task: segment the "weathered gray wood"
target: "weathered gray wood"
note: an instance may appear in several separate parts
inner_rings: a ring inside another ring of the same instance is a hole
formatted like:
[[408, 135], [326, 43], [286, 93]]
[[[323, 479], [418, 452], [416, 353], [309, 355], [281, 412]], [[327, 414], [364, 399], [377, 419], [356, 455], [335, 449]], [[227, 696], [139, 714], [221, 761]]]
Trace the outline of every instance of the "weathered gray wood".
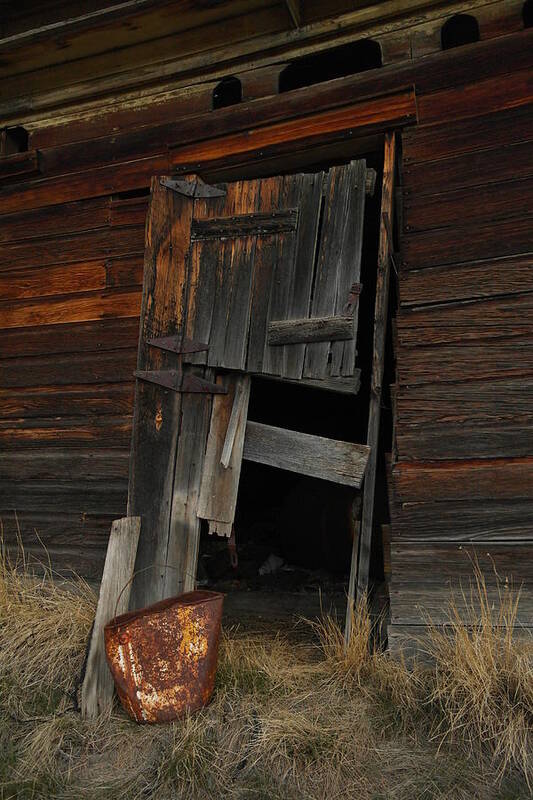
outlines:
[[362, 482], [368, 459], [370, 448], [365, 445], [350, 443], [279, 428], [256, 422], [249, 421], [246, 426], [243, 457], [249, 460], [305, 475], [359, 488]]
[[[287, 266], [291, 268], [290, 284], [288, 292], [289, 298], [286, 314], [286, 319], [297, 319], [309, 316], [314, 270], [315, 258], [320, 220], [320, 213], [324, 180], [324, 173], [300, 175], [300, 209], [295, 257]], [[305, 343], [285, 348], [283, 364], [283, 377], [301, 379], [305, 357]]]
[[[197, 511], [198, 517], [209, 520], [209, 532], [230, 535], [235, 515], [243, 449], [250, 385], [250, 376], [227, 374], [218, 377], [217, 381], [229, 391], [226, 395], [218, 395], [214, 399]], [[232, 439], [227, 468], [221, 462], [226, 438]], [[229, 429], [230, 422], [234, 430], [233, 434]]]
[[[198, 394], [186, 394], [182, 397], [180, 430], [177, 446], [175, 472], [171, 498], [169, 530], [167, 549], [163, 563], [167, 567], [159, 572], [163, 584], [163, 597], [172, 596], [184, 591], [189, 591], [195, 588], [200, 531], [197, 509], [212, 403], [210, 396]], [[214, 379], [211, 369], [204, 371], [210, 381]]]
[[242, 378], [236, 382], [236, 387], [233, 405], [220, 460], [222, 465], [226, 470], [229, 466], [234, 446], [239, 423], [242, 417], [246, 418], [250, 392], [251, 381], [249, 376], [242, 376]]
[[385, 136], [383, 181], [381, 204], [381, 215], [374, 322], [374, 333], [370, 406], [367, 435], [367, 444], [371, 451], [365, 481], [363, 499], [363, 508], [358, 560], [357, 595], [359, 599], [367, 593], [368, 585], [375, 487], [379, 433], [382, 386], [383, 377], [390, 274], [390, 259], [392, 244], [389, 231], [393, 213], [396, 137], [395, 132]]
[[[365, 196], [366, 166], [364, 161], [355, 161], [350, 164], [332, 168], [328, 174], [325, 192], [323, 217], [311, 308], [311, 317], [337, 316], [342, 314], [347, 302], [352, 284], [359, 281], [360, 273]], [[346, 344], [331, 344], [327, 341], [307, 344], [303, 376], [313, 378], [320, 378], [329, 375], [352, 375], [355, 367], [355, 336], [357, 328], [358, 309], [356, 305], [352, 319], [352, 339]]]
[[113, 521], [111, 529], [94, 623], [91, 636], [85, 674], [81, 692], [81, 710], [84, 718], [94, 718], [111, 708], [113, 696], [113, 680], [106, 661], [103, 629], [113, 616], [126, 612], [128, 608], [131, 586], [127, 584], [132, 578], [141, 527], [141, 517], [127, 517]]
[[268, 330], [268, 342], [271, 346], [295, 344], [299, 343], [333, 341], [353, 339], [353, 321], [351, 317], [336, 316], [330, 317], [271, 321]]

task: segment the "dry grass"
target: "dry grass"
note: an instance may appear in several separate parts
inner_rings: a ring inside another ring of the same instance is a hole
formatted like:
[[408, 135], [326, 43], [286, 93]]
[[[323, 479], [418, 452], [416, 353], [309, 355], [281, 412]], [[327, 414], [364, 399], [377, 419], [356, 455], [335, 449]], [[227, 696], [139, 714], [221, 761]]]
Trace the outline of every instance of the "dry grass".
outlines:
[[170, 725], [137, 727], [118, 708], [110, 716], [86, 723], [72, 709], [72, 696], [94, 610], [95, 596], [82, 581], [57, 583], [49, 571], [40, 579], [4, 563], [0, 571], [0, 798], [148, 800], [228, 798], [232, 800], [279, 800], [356, 797], [360, 800], [524, 800], [531, 795], [525, 776], [530, 775], [531, 733], [531, 660], [527, 650], [516, 646], [509, 632], [515, 621], [510, 605], [502, 604], [500, 627], [481, 616], [474, 628], [455, 611], [448, 637], [434, 628], [428, 646], [435, 660], [435, 668], [423, 670], [394, 660], [378, 649], [373, 624], [364, 604], [354, 610], [351, 641], [345, 650], [341, 628], [331, 617], [314, 624], [306, 642], [289, 634], [253, 636], [237, 629], [224, 632], [214, 701], [205, 710]]
[[496, 603], [489, 595], [484, 577], [478, 565], [474, 563], [474, 579], [469, 591], [461, 593], [459, 606], [453, 595], [450, 600], [449, 622], [444, 629], [430, 624], [427, 648], [435, 663], [428, 703], [435, 708], [438, 721], [433, 734], [445, 741], [459, 740], [466, 745], [469, 753], [475, 756], [482, 749], [490, 753], [502, 776], [511, 767], [519, 767], [530, 787], [533, 782], [533, 642], [529, 634], [521, 638], [517, 617], [519, 594], [506, 584], [498, 586]]

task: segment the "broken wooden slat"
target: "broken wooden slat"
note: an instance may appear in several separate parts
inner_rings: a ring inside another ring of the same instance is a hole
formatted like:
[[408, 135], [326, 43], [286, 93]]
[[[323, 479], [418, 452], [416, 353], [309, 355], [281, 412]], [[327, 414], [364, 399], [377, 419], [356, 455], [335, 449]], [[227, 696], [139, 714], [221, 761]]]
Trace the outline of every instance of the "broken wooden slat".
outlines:
[[313, 342], [345, 340], [353, 338], [353, 321], [351, 317], [337, 316], [329, 317], [271, 321], [268, 330], [268, 344], [274, 346]]
[[221, 459], [221, 463], [224, 468], [228, 468], [232, 455], [239, 423], [242, 417], [246, 417], [250, 391], [251, 382], [249, 376], [246, 376], [237, 381], [233, 405], [222, 452]]
[[104, 642], [104, 626], [117, 614], [122, 614], [128, 610], [131, 587], [128, 583], [132, 577], [141, 527], [141, 517], [127, 517], [113, 521], [107, 551], [94, 623], [91, 635], [86, 667], [81, 696], [81, 707], [83, 718], [94, 718], [111, 708], [113, 696], [113, 680], [106, 661]]
[[364, 486], [363, 507], [358, 563], [357, 594], [359, 599], [366, 594], [368, 586], [377, 460], [385, 347], [390, 275], [390, 259], [392, 243], [387, 229], [393, 217], [393, 203], [396, 138], [394, 132], [385, 136], [383, 184], [381, 203], [381, 214], [374, 323], [374, 335], [370, 405], [367, 435], [367, 444], [370, 449], [370, 457]]
[[191, 240], [199, 240], [213, 238], [235, 238], [245, 236], [267, 235], [296, 230], [298, 219], [298, 209], [287, 209], [268, 213], [255, 213], [213, 218], [193, 220], [191, 232]]
[[[235, 513], [242, 458], [250, 385], [250, 376], [228, 374], [217, 378], [218, 382], [226, 388], [227, 395], [218, 395], [214, 399], [197, 511], [198, 517], [208, 520], [210, 532], [230, 535]], [[223, 453], [228, 467], [222, 464]], [[229, 445], [225, 448], [227, 438]]]
[[364, 445], [340, 441], [271, 426], [256, 422], [249, 421], [246, 426], [243, 457], [248, 460], [272, 466], [305, 475], [359, 488], [366, 469], [370, 448]]

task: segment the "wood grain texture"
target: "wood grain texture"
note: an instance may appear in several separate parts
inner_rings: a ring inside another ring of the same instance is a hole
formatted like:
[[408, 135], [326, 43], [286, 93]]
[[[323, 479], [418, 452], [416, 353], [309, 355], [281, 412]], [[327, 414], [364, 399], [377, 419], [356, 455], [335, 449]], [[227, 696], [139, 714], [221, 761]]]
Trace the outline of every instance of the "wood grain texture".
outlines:
[[268, 345], [275, 346], [312, 342], [330, 342], [342, 340], [348, 340], [353, 338], [353, 321], [352, 317], [318, 317], [302, 319], [271, 321], [268, 328]]
[[500, 259], [490, 259], [404, 272], [399, 288], [401, 305], [405, 307], [458, 300], [468, 300], [474, 298], [488, 298], [493, 296], [515, 294], [533, 290], [533, 253], [514, 256], [510, 256]]
[[[446, 543], [402, 543], [400, 547], [393, 541], [392, 548], [392, 575], [390, 588], [391, 620], [393, 624], [415, 624], [426, 621], [428, 617], [437, 624], [449, 621], [449, 599], [452, 594], [460, 613], [467, 613], [471, 602], [476, 606], [474, 566], [477, 562], [485, 577], [489, 603], [499, 604], [500, 594], [511, 588], [516, 592], [521, 588], [517, 619], [518, 623], [530, 624], [533, 607], [531, 585], [533, 580], [532, 563], [532, 544], [527, 542], [503, 544], [494, 542], [474, 544]], [[436, 564], [439, 572], [434, 574]]]
[[397, 501], [404, 503], [423, 503], [452, 500], [529, 499], [533, 488], [533, 459], [529, 458], [504, 458], [462, 461], [406, 463], [402, 462], [396, 464], [393, 469], [394, 481], [394, 494]]
[[114, 522], [111, 529], [94, 622], [91, 635], [84, 678], [81, 691], [81, 711], [84, 718], [93, 719], [110, 710], [113, 702], [113, 680], [106, 661], [104, 642], [104, 626], [115, 616], [128, 611], [130, 588], [128, 584], [132, 575], [141, 525], [141, 517], [125, 517]]
[[[146, 569], [152, 564], [166, 564], [170, 525], [172, 491], [175, 469], [181, 395], [144, 381], [137, 381], [136, 387], [128, 503], [129, 514], [142, 517], [142, 532], [137, 555], [136, 570], [144, 570], [136, 578], [132, 586], [131, 608], [140, 608], [162, 599], [167, 570], [157, 567]], [[190, 225], [192, 217], [193, 201], [162, 186], [158, 178], [153, 178], [147, 226], [141, 325], [137, 365], [138, 371], [170, 368], [174, 362], [170, 353], [147, 345], [146, 340], [157, 336], [179, 334], [182, 329]]]
[[[211, 533], [231, 531], [235, 516], [247, 418], [247, 414], [250, 391], [250, 376], [229, 375], [219, 376], [217, 382], [229, 389], [227, 394], [215, 396], [213, 405], [197, 512], [198, 516], [209, 521], [209, 527]], [[225, 466], [222, 462], [227, 436], [232, 435]]]
[[370, 401], [367, 434], [367, 442], [370, 454], [363, 495], [363, 505], [357, 566], [357, 595], [359, 599], [365, 597], [368, 587], [374, 504], [381, 408], [381, 402], [389, 296], [390, 270], [390, 262], [393, 243], [390, 239], [392, 230], [394, 193], [396, 162], [396, 136], [393, 132], [385, 137], [383, 174], [380, 219], [377, 275], [375, 300]]
[[247, 423], [243, 458], [278, 468], [359, 488], [365, 472], [370, 449], [365, 445], [342, 442], [250, 421]]

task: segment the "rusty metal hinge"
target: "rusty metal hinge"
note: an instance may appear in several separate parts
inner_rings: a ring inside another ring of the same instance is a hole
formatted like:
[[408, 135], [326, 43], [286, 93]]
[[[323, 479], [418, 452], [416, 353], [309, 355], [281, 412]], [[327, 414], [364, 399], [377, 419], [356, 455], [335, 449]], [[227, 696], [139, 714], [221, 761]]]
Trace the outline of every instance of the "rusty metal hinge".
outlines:
[[178, 335], [165, 336], [148, 339], [145, 341], [149, 345], [163, 350], [179, 354], [189, 354], [207, 351], [209, 348], [208, 344], [199, 342], [182, 336]]
[[160, 184], [165, 187], [185, 196], [193, 198], [202, 198], [206, 199], [218, 197], [222, 197], [226, 195], [226, 190], [209, 185], [198, 179], [192, 181], [164, 178], [160, 180]]
[[167, 370], [145, 371], [138, 370], [133, 373], [136, 378], [156, 384], [179, 393], [227, 394], [227, 389], [220, 385], [209, 381], [192, 374], [182, 372], [178, 370]]

